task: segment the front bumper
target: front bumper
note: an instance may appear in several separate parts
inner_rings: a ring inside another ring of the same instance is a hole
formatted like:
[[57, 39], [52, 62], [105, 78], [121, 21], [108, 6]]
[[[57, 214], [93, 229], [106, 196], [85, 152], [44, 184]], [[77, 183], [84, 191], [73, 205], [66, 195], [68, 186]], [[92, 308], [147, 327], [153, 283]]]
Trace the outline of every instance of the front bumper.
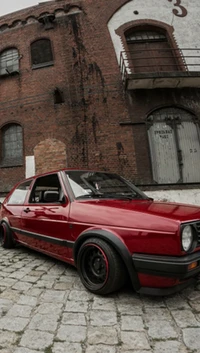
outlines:
[[[158, 284], [158, 288], [148, 288], [142, 287], [137, 291], [140, 293], [162, 295], [167, 295], [181, 290], [187, 286], [195, 282], [195, 278], [200, 272], [200, 251], [195, 253], [179, 257], [169, 256], [150, 255], [142, 254], [133, 254], [132, 259], [134, 268], [138, 274], [145, 274], [151, 276], [156, 276], [163, 279], [168, 278], [173, 278], [178, 280], [179, 284], [173, 287], [169, 288], [159, 288], [159, 282]], [[197, 266], [193, 269], [189, 269], [189, 265], [196, 262]]]

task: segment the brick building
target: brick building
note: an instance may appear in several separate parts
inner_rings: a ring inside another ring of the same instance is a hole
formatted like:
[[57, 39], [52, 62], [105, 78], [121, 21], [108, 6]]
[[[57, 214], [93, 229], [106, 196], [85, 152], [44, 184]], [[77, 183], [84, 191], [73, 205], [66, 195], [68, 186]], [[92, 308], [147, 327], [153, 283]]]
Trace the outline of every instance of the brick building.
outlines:
[[185, 0], [97, 0], [58, 0], [43, 3], [0, 18], [0, 182], [0, 195], [7, 193], [14, 183], [28, 176], [45, 171], [64, 167], [81, 168], [94, 168], [116, 171], [144, 188], [160, 190], [160, 198], [165, 197], [163, 190], [170, 189], [186, 197], [199, 193], [200, 177], [200, 51], [198, 18], [200, 14], [198, 0], [193, 0], [191, 4]]

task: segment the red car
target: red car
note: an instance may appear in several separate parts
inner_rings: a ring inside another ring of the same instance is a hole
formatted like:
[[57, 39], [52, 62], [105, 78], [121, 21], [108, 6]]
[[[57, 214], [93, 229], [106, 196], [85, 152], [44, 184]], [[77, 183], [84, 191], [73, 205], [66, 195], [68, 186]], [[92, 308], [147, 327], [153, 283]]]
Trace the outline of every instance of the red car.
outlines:
[[94, 171], [65, 169], [40, 175], [27, 179], [16, 185], [6, 198], [1, 207], [1, 243], [4, 248], [10, 248], [18, 243], [39, 251], [71, 264], [77, 267], [81, 280], [87, 289], [94, 293], [105, 294], [120, 289], [128, 279], [136, 292], [161, 295], [173, 293], [194, 282], [200, 270], [200, 207], [153, 201], [139, 190], [132, 184], [116, 174]]

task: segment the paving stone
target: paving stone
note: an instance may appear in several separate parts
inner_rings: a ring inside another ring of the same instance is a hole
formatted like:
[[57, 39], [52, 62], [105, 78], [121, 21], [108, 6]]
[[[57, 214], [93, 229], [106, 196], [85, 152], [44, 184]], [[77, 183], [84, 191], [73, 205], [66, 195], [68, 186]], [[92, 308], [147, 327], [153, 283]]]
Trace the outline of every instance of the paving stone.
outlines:
[[58, 279], [58, 275], [43, 274], [41, 278], [41, 281], [46, 281], [53, 282], [53, 283]]
[[6, 330], [16, 332], [20, 332], [24, 330], [27, 325], [29, 321], [27, 318], [9, 317], [4, 316], [3, 318], [0, 318], [0, 329], [2, 330]]
[[33, 276], [27, 275], [26, 275], [22, 278], [22, 281], [33, 283], [36, 283], [40, 277]]
[[35, 288], [42, 288], [51, 289], [53, 287], [54, 283], [54, 281], [51, 281], [51, 282], [47, 280], [38, 280], [34, 285]]
[[44, 288], [40, 289], [41, 288], [35, 288], [33, 287], [27, 291], [26, 294], [28, 296], [34, 296], [38, 298], [39, 297], [42, 292], [43, 294]]
[[59, 315], [49, 314], [47, 315], [37, 314], [33, 316], [28, 327], [29, 329], [45, 331], [54, 332], [57, 328], [58, 323]]
[[16, 289], [20, 291], [25, 291], [25, 292], [29, 290], [32, 286], [32, 284], [27, 282], [20, 282], [22, 281], [15, 283], [16, 284], [11, 287], [14, 289]]
[[81, 342], [85, 341], [86, 337], [86, 332], [87, 334], [86, 328], [85, 326], [65, 325], [61, 325], [58, 330], [56, 338], [62, 341], [75, 342]]
[[100, 345], [93, 346], [95, 345], [91, 345], [86, 348], [85, 353], [114, 353], [116, 352], [116, 348], [112, 346]]
[[3, 299], [14, 301], [17, 301], [20, 295], [21, 295], [19, 291], [15, 290], [14, 290], [10, 288], [11, 289], [8, 289], [2, 293], [0, 295], [0, 302], [2, 298]]
[[113, 298], [99, 297], [94, 297], [94, 300], [92, 304], [92, 309], [97, 310], [113, 311], [116, 310], [115, 300], [114, 302]]
[[143, 313], [143, 311], [141, 303], [140, 302], [139, 306], [135, 305], [132, 306], [131, 304], [125, 304], [119, 303], [117, 302], [116, 304], [118, 312], [122, 314], [138, 315], [142, 315]]
[[134, 332], [122, 331], [121, 334], [122, 348], [125, 350], [129, 350], [134, 348], [136, 350], [146, 349], [150, 349], [150, 345], [147, 338], [146, 334], [142, 332]]
[[88, 344], [93, 345], [104, 344], [111, 345], [118, 344], [118, 338], [117, 331], [115, 328], [111, 327], [89, 327], [88, 332]]
[[[62, 342], [57, 342], [56, 344], [55, 342], [52, 348], [52, 353], [81, 353], [83, 352], [82, 345], [78, 343], [65, 342], [61, 343]], [[94, 351], [93, 353], [95, 353]]]
[[89, 303], [87, 302], [79, 302], [75, 301], [67, 300], [64, 310], [64, 311], [71, 312], [79, 312], [86, 313], [88, 310]]
[[93, 300], [94, 295], [93, 294], [89, 292], [83, 291], [72, 290], [69, 295], [68, 299], [70, 300], [77, 301], [89, 301]]
[[175, 329], [171, 322], [164, 320], [160, 321], [156, 320], [157, 321], [151, 321], [151, 322], [149, 326], [148, 334], [154, 339], [164, 339], [177, 338], [178, 336], [178, 334]]
[[59, 304], [59, 302], [63, 303], [65, 296], [69, 293], [66, 291], [50, 290], [46, 290], [41, 296], [41, 298], [40, 296], [41, 301], [50, 302], [54, 302], [52, 303], [58, 302]]
[[[125, 351], [122, 346], [122, 350], [121, 348], [120, 353], [153, 353], [153, 351], [151, 350], [138, 350], [132, 349], [134, 350], [128, 350], [128, 352], [125, 348]], [[162, 353], [161, 351], [160, 353]]]
[[19, 337], [16, 333], [8, 331], [3, 330], [5, 331], [0, 331], [0, 347], [4, 347], [6, 348], [10, 346], [15, 344], [18, 340], [18, 336]]
[[145, 309], [145, 315], [144, 315], [146, 323], [151, 323], [153, 320], [153, 322], [158, 321], [164, 321], [162, 320], [168, 321], [172, 320], [170, 312], [167, 308], [149, 308], [149, 307]]
[[86, 325], [86, 321], [85, 316], [83, 313], [73, 313], [67, 312], [69, 313], [64, 313], [61, 321], [63, 325], [64, 324], [73, 325], [77, 325], [77, 322], [80, 326], [84, 326]]
[[76, 278], [73, 284], [73, 289], [76, 290], [83, 290], [81, 291], [85, 290], [85, 288], [80, 279], [81, 278]]
[[33, 306], [33, 307], [36, 306], [37, 302], [38, 301], [36, 297], [27, 295], [21, 295], [18, 301], [18, 304]]
[[189, 349], [194, 350], [198, 350], [199, 353], [200, 351], [200, 338], [199, 340], [200, 334], [200, 328], [186, 328], [182, 330], [183, 334], [183, 340], [185, 344]]
[[90, 314], [90, 321], [92, 326], [112, 326], [117, 324], [117, 316], [115, 311], [102, 311], [93, 310]]
[[61, 275], [57, 281], [71, 283], [73, 284], [75, 282], [76, 278], [77, 277], [73, 276]]
[[18, 347], [17, 349], [12, 352], [15, 353], [38, 353], [38, 349], [36, 352], [36, 350], [32, 350], [27, 348], [22, 347]]
[[55, 286], [53, 288], [57, 290], [65, 290], [72, 289], [72, 284], [69, 282], [60, 282], [53, 285]]
[[14, 304], [10, 310], [8, 311], [6, 316], [9, 317], [7, 316], [18, 317], [28, 317], [26, 318], [30, 317], [32, 309], [34, 309], [30, 306], [17, 304]]
[[178, 326], [182, 328], [191, 327], [200, 327], [200, 322], [196, 320], [196, 319], [194, 315], [191, 311], [191, 310], [174, 310], [173, 309], [172, 314]]
[[63, 307], [63, 304], [59, 303], [43, 303], [39, 305], [36, 311], [38, 312], [36, 313], [45, 314], [49, 314], [53, 313], [54, 315], [57, 314], [55, 315], [60, 315], [61, 312]]
[[144, 325], [143, 320], [141, 316], [123, 315], [121, 317], [121, 329], [124, 331], [128, 330], [129, 331], [144, 331]]
[[38, 350], [46, 349], [48, 347], [52, 345], [54, 335], [52, 334], [51, 333], [32, 330], [26, 330], [26, 332], [24, 333], [20, 342], [20, 345], [27, 348]]
[[172, 341], [166, 340], [168, 341], [160, 342], [155, 342], [155, 344], [154, 348], [153, 353], [187, 353], [187, 349], [183, 346], [183, 344], [177, 341]]
[[39, 278], [46, 272], [42, 271], [33, 270], [29, 272], [30, 277], [31, 276], [35, 276]]
[[8, 278], [3, 278], [1, 282], [1, 285], [6, 287], [10, 287], [14, 285], [14, 283], [15, 285], [17, 281], [16, 280], [16, 279], [9, 278], [7, 277]]
[[173, 296], [165, 299], [165, 302], [167, 306], [170, 310], [176, 309], [177, 310], [190, 309], [190, 306], [187, 300], [180, 295], [178, 294], [177, 294]]
[[146, 308], [166, 308], [166, 305], [163, 298], [161, 297], [156, 297], [158, 296], [153, 297], [152, 295], [152, 297], [148, 296], [142, 296], [142, 301], [145, 309]]

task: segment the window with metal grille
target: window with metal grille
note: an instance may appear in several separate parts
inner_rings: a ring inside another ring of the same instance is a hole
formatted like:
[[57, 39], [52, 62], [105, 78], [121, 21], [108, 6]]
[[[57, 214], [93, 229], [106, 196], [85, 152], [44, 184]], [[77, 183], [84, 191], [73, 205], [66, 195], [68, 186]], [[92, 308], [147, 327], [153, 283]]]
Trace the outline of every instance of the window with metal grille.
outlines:
[[182, 183], [200, 183], [200, 131], [198, 119], [191, 113], [182, 109], [176, 108], [163, 108], [153, 112], [147, 119], [148, 129], [148, 134], [152, 167], [154, 181], [159, 184]]
[[135, 31], [126, 36], [126, 39], [127, 43], [134, 42], [143, 42], [160, 41], [167, 41], [165, 34], [157, 32], [158, 31], [148, 30], [138, 30], [136, 31]]
[[126, 40], [128, 48], [127, 54], [129, 61], [129, 69], [134, 73], [139, 73], [162, 72], [160, 71], [166, 72], [179, 71], [181, 63], [179, 57], [179, 51], [172, 48], [171, 41], [169, 41], [167, 31], [165, 31], [161, 28], [152, 26], [147, 26], [145, 25], [138, 28], [133, 28], [125, 33]]
[[16, 124], [9, 124], [5, 126], [4, 126], [1, 131], [2, 150], [1, 161], [1, 165], [5, 166], [9, 166], [22, 164], [23, 160], [23, 139], [22, 128], [20, 125]]
[[53, 57], [51, 45], [51, 41], [48, 39], [41, 39], [36, 41], [31, 44], [31, 55], [32, 67], [39, 67], [48, 66], [53, 64]]
[[14, 48], [3, 51], [0, 55], [0, 75], [4, 75], [11, 74], [14, 72], [18, 72], [19, 70], [19, 57], [18, 50]]

